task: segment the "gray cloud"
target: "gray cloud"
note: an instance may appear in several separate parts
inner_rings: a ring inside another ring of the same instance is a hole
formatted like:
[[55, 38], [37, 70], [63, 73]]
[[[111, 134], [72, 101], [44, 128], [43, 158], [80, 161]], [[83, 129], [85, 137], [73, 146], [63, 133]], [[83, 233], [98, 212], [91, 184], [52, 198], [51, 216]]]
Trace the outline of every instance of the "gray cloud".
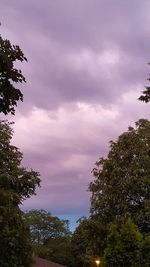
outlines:
[[146, 0], [134, 0], [130, 1], [110, 0], [75, 0], [49, 0], [39, 1], [1, 0], [0, 20], [2, 21], [1, 33], [15, 43], [20, 44], [29, 61], [21, 67], [27, 80], [27, 84], [22, 87], [24, 94], [24, 103], [19, 105], [16, 114], [15, 136], [13, 141], [24, 153], [24, 162], [25, 166], [34, 168], [40, 171], [42, 176], [42, 188], [38, 191], [38, 195], [25, 203], [25, 207], [29, 208], [33, 207], [51, 209], [54, 213], [65, 214], [78, 214], [87, 213], [89, 206], [89, 195], [86, 191], [88, 184], [92, 178], [90, 172], [99, 156], [106, 155], [108, 150], [108, 141], [114, 138], [140, 117], [149, 117], [149, 107], [136, 100], [144, 87], [149, 70], [146, 64], [149, 60], [149, 45], [150, 41], [149, 28], [149, 21], [150, 3]]
[[[29, 103], [34, 101], [35, 105], [49, 109], [54, 109], [64, 102], [84, 101], [86, 102], [101, 103], [105, 106], [108, 102], [112, 103], [120, 97], [121, 87], [123, 83], [124, 90], [128, 91], [128, 87], [145, 79], [146, 68], [146, 64], [149, 60], [149, 43], [150, 39], [148, 30], [149, 20], [149, 12], [150, 6], [146, 0], [144, 5], [142, 1], [132, 1], [132, 6], [129, 0], [125, 2], [119, 1], [70, 1], [33, 1], [16, 1], [11, 2], [9, 1], [2, 1], [4, 8], [3, 19], [5, 28], [14, 35], [14, 40], [21, 44], [30, 62], [24, 67], [28, 82], [25, 92], [25, 100], [24, 109]], [[82, 69], [78, 70], [74, 68], [73, 63], [67, 64], [67, 57], [70, 55], [76, 55], [81, 59], [82, 53], [85, 49], [94, 54], [88, 59], [84, 61]], [[105, 61], [100, 64], [95, 63], [97, 57], [105, 52], [111, 50], [119, 55], [118, 63], [110, 67]], [[93, 76], [88, 68], [91, 63], [91, 59], [95, 65], [95, 72], [97, 72], [97, 78]], [[108, 78], [106, 73], [107, 67], [112, 76]], [[4, 19], [7, 14], [8, 20]]]

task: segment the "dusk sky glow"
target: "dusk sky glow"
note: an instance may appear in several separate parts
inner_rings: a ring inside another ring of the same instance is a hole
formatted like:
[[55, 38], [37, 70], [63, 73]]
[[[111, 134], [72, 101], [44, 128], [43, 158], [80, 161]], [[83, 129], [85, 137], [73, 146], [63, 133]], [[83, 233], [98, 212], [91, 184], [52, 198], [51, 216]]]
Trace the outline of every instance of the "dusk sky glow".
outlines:
[[23, 166], [40, 171], [42, 180], [41, 188], [37, 190], [37, 195], [24, 202], [23, 209], [41, 208], [51, 212], [55, 215], [71, 220], [71, 228], [75, 228], [75, 222], [79, 217], [88, 215], [90, 206], [88, 185], [92, 179], [91, 171], [96, 161], [99, 157], [107, 155], [110, 140], [114, 140], [131, 125], [140, 118], [150, 118], [150, 105], [142, 103], [137, 100], [148, 81], [146, 81], [149, 75], [150, 69], [147, 64], [150, 60], [150, 0], [144, 0], [34, 0], [0, 0], [0, 20], [2, 24], [0, 32], [3, 38], [8, 38], [12, 43], [20, 46], [29, 62], [19, 65], [27, 81], [21, 88], [24, 95], [24, 102], [18, 105], [15, 117], [10, 115], [6, 118], [15, 121], [13, 142], [24, 154]]

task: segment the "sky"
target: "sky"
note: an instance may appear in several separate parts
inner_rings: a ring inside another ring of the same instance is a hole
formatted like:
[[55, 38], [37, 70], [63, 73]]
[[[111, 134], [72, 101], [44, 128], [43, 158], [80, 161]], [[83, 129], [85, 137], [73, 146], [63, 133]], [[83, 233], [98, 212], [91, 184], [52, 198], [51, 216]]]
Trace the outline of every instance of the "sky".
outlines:
[[88, 185], [93, 179], [91, 172], [96, 161], [103, 156], [107, 156], [110, 140], [114, 140], [131, 125], [140, 118], [150, 118], [150, 109], [149, 104], [144, 104], [137, 100], [148, 81], [150, 69], [147, 63], [150, 61], [150, 0], [37, 0], [0, 0], [0, 20], [2, 24], [0, 32], [3, 38], [8, 38], [12, 43], [20, 46], [29, 62], [19, 65], [28, 83], [20, 87], [24, 95], [24, 102], [18, 105], [15, 117], [9, 115], [9, 119], [15, 121], [13, 143], [24, 153], [23, 165], [28, 168], [33, 168], [41, 173], [41, 188], [37, 190], [37, 195], [24, 202], [23, 209], [45, 209], [55, 215], [71, 220], [71, 229], [75, 229], [75, 221], [82, 216], [88, 216], [90, 207], [90, 194], [88, 190]]

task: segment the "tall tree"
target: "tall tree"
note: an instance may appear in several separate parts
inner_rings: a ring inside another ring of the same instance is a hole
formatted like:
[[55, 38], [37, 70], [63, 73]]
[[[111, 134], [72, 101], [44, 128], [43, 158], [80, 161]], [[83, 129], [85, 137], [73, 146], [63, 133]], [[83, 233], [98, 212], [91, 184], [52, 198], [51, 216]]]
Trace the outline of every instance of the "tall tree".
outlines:
[[28, 171], [28, 170], [21, 166], [21, 163], [23, 155], [16, 146], [11, 145], [11, 141], [13, 133], [10, 122], [4, 121], [0, 121], [0, 266], [3, 267], [11, 266], [12, 267], [30, 267], [32, 263], [32, 249], [28, 230], [24, 223], [24, 221], [22, 218], [22, 213], [19, 206], [24, 199], [28, 198], [35, 193], [36, 186], [40, 186], [40, 181], [39, 174], [32, 170]]
[[10, 113], [14, 115], [15, 113], [15, 105], [16, 107], [19, 100], [23, 101], [23, 96], [22, 92], [18, 89], [16, 84], [26, 82], [25, 78], [22, 74], [21, 70], [16, 68], [15, 65], [16, 61], [21, 61], [19, 62], [27, 61], [26, 56], [25, 58], [24, 54], [18, 45], [12, 45], [9, 40], [5, 39], [3, 39], [0, 35], [0, 112], [6, 114]]
[[90, 190], [92, 194], [91, 201], [91, 210], [93, 214], [98, 214], [101, 219], [106, 223], [116, 221], [121, 221], [128, 215], [130, 215], [134, 223], [137, 224], [141, 231], [146, 233], [150, 231], [150, 121], [141, 118], [135, 125], [135, 128], [129, 127], [128, 131], [119, 136], [118, 140], [115, 142], [111, 141], [110, 150], [106, 159], [102, 158], [96, 163], [96, 168], [93, 169], [93, 174], [95, 179], [90, 185]]

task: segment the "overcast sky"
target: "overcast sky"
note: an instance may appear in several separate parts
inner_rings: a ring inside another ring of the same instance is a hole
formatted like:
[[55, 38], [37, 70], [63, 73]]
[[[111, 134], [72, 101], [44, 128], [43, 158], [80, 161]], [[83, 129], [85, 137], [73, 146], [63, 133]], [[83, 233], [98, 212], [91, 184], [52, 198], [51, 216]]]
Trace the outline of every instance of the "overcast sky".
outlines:
[[70, 219], [73, 227], [75, 220], [83, 215], [88, 215], [90, 204], [89, 199], [90, 195], [87, 191], [89, 182], [93, 179], [91, 172], [95, 162], [99, 157], [107, 155], [110, 139], [116, 140], [117, 136], [127, 129], [131, 125], [140, 118], [150, 118], [150, 106], [140, 102], [137, 99], [147, 82], [150, 70], [147, 64], [150, 60], [150, 0], [37, 0], [0, 0], [0, 20], [2, 24], [0, 32], [3, 38], [8, 38], [13, 44], [19, 44], [28, 59], [28, 63], [24, 63], [21, 67], [27, 82], [22, 88], [24, 96], [24, 102], [19, 104], [15, 117], [9, 118], [15, 121], [13, 142], [24, 154], [24, 166], [38, 170], [41, 174], [42, 186], [37, 195], [24, 203], [24, 209], [41, 208], [51, 211], [55, 215]]

